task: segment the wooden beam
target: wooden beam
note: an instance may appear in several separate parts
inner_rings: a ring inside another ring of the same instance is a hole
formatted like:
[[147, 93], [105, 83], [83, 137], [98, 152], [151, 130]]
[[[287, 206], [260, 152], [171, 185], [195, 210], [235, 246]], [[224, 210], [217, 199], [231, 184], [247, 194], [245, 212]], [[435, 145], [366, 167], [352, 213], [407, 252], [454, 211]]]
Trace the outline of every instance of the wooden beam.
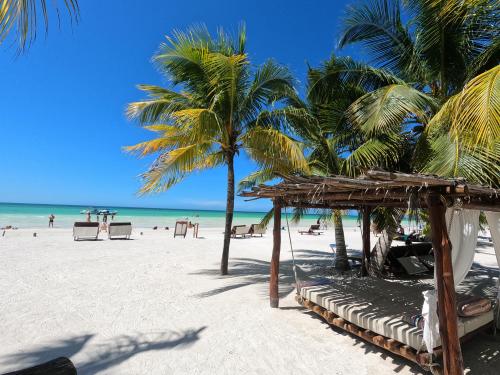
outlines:
[[[432, 356], [426, 352], [417, 353], [416, 350], [404, 344], [397, 341], [375, 333], [371, 331], [358, 326], [339, 317], [334, 313], [329, 311], [307, 299], [298, 295], [296, 297], [297, 302], [307, 308], [319, 315], [331, 325], [344, 330], [368, 342], [376, 345], [388, 351], [405, 358], [416, 363], [426, 370], [429, 370], [429, 367], [432, 362]], [[434, 357], [439, 357], [441, 353], [439, 349], [435, 352]]]
[[362, 251], [363, 252], [362, 257], [362, 261], [361, 276], [368, 276], [368, 264], [370, 264], [370, 254], [371, 250], [370, 237], [370, 220], [371, 208], [367, 206], [362, 208]]
[[473, 202], [467, 203], [467, 202], [463, 204], [463, 208], [469, 209], [473, 209], [487, 211], [496, 212], [500, 212], [500, 205], [497, 199], [497, 202], [487, 203], [481, 203]]
[[457, 326], [458, 321], [457, 316], [451, 252], [452, 250], [446, 227], [445, 214], [446, 209], [438, 194], [433, 194], [428, 197], [429, 216], [431, 227], [431, 231], [435, 260], [435, 274], [437, 286], [437, 299], [439, 322], [439, 328], [443, 352], [443, 366], [445, 375], [463, 375], [463, 362]]
[[270, 306], [273, 308], [279, 308], [279, 291], [278, 287], [279, 269], [280, 256], [281, 238], [281, 202], [276, 198], [273, 203], [274, 216], [273, 237], [273, 247], [271, 263], [270, 270]]

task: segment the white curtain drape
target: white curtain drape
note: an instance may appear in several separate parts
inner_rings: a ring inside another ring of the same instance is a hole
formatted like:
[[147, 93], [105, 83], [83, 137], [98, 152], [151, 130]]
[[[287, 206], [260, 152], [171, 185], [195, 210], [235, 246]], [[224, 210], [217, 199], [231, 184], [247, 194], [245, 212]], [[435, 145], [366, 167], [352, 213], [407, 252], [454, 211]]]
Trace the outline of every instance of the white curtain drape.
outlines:
[[496, 255], [498, 264], [500, 268], [500, 212], [485, 212], [485, 214], [488, 224], [493, 242]]
[[[485, 214], [488, 224], [493, 242], [496, 255], [497, 261], [498, 266], [500, 267], [500, 212], [485, 212]], [[498, 282], [499, 287], [497, 293], [497, 298], [500, 305], [500, 277]], [[498, 321], [498, 315], [497, 318]]]
[[[476, 210], [472, 210], [456, 209], [452, 207], [447, 209], [445, 217], [448, 233], [452, 247], [452, 263], [455, 287], [462, 282], [472, 266], [476, 247], [479, 227], [479, 217], [480, 211]], [[437, 312], [436, 290], [423, 292], [424, 302], [422, 309], [422, 313], [424, 320], [423, 340], [427, 349], [430, 353], [437, 346], [439, 335], [439, 322]], [[434, 276], [434, 286], [436, 289], [436, 279]], [[499, 231], [498, 243], [500, 244], [500, 233]], [[497, 257], [500, 257], [500, 255], [497, 251]]]
[[429, 353], [433, 352], [433, 349], [439, 346], [438, 338], [440, 337], [439, 330], [439, 322], [437, 313], [437, 309], [436, 290], [423, 291], [424, 301], [422, 308], [422, 314], [424, 321], [423, 338], [426, 348]]
[[455, 288], [464, 280], [472, 265], [477, 244], [477, 240], [479, 227], [479, 210], [457, 209], [452, 207], [447, 209], [446, 214], [446, 222], [449, 236], [452, 246], [452, 263]]

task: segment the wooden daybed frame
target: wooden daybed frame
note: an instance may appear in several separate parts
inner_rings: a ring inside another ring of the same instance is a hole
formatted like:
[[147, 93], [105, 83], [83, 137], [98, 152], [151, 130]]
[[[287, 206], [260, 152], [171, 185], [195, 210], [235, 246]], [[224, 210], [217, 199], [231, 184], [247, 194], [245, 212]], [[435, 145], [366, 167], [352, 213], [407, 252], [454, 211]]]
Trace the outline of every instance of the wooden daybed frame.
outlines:
[[[442, 373], [440, 367], [435, 363], [436, 359], [441, 358], [443, 354], [443, 347], [435, 348], [432, 355], [426, 351], [419, 352], [415, 349], [394, 339], [376, 333], [372, 331], [358, 326], [352, 323], [332, 312], [297, 294], [295, 297], [296, 301], [301, 305], [317, 314], [325, 320], [330, 325], [344, 330], [351, 334], [392, 353], [416, 363], [425, 370], [438, 374]], [[473, 338], [478, 333], [490, 329], [494, 323], [490, 322], [489, 324], [481, 327], [474, 331], [467, 334], [460, 338], [461, 343], [466, 342]]]
[[[341, 176], [324, 177], [314, 176], [305, 177], [293, 176], [282, 176], [285, 181], [273, 186], [260, 185], [240, 194], [251, 199], [267, 198], [272, 199], [274, 209], [273, 246], [270, 273], [270, 305], [274, 308], [279, 307], [278, 284], [280, 251], [281, 247], [281, 213], [283, 207], [340, 209], [358, 209], [362, 214], [362, 240], [363, 244], [362, 269], [362, 276], [367, 276], [370, 259], [370, 214], [373, 207], [391, 207], [408, 209], [410, 201], [414, 208], [426, 208], [429, 212], [435, 261], [439, 323], [439, 328], [442, 346], [433, 355], [442, 354], [443, 369], [444, 375], [463, 375], [463, 362], [459, 337], [450, 242], [447, 231], [445, 216], [446, 208], [458, 204], [465, 208], [499, 212], [500, 208], [499, 189], [469, 184], [464, 179], [447, 179], [426, 175], [394, 173], [372, 169], [359, 178], [349, 178]], [[322, 307], [300, 296], [297, 299], [299, 303], [323, 317], [328, 323], [343, 329], [365, 340], [419, 364], [423, 369], [430, 370], [430, 353], [418, 353], [413, 349], [394, 340], [374, 333], [350, 323]]]

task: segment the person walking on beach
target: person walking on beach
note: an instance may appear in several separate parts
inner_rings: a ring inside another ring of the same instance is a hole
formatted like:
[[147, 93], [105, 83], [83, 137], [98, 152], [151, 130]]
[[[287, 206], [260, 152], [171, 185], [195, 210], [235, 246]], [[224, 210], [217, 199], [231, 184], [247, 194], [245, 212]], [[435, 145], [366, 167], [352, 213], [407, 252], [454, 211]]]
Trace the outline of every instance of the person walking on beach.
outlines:
[[54, 221], [55, 217], [53, 214], [50, 214], [49, 219], [49, 228], [53, 228]]

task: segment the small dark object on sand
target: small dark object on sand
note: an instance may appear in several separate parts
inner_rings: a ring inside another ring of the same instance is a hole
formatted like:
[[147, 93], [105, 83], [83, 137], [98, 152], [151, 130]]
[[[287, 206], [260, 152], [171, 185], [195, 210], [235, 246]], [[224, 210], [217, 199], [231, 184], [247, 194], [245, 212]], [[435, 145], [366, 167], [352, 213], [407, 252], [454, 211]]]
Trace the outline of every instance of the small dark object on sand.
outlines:
[[165, 226], [165, 230], [169, 230], [169, 229], [168, 225], [166, 228]]
[[37, 233], [35, 231], [33, 234], [33, 237], [37, 237]]
[[140, 232], [140, 235], [143, 235], [143, 232]]
[[153, 230], [157, 230], [158, 228], [159, 227], [155, 226], [154, 225]]

